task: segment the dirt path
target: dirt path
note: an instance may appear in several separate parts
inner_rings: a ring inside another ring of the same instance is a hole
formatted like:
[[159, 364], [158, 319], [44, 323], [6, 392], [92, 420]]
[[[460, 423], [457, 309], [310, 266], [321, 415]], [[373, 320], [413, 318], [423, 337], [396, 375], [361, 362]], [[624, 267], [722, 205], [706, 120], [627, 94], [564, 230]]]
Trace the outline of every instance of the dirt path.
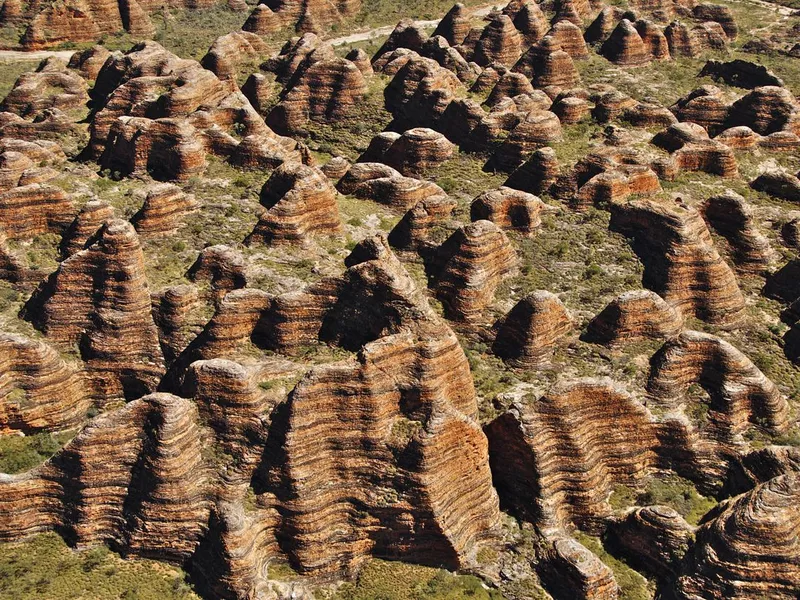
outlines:
[[12, 62], [30, 60], [41, 60], [50, 57], [56, 57], [67, 61], [75, 52], [70, 50], [62, 51], [51, 51], [47, 50], [35, 51], [0, 50], [0, 62]]
[[[390, 34], [396, 25], [391, 25], [372, 29], [367, 31], [355, 33], [340, 37], [326, 40], [335, 46], [359, 42], [363, 41], [367, 41], [373, 38]], [[495, 6], [502, 6], [503, 1], [476, 8], [469, 14], [474, 17], [480, 17], [485, 16], [491, 12]], [[432, 27], [436, 27], [441, 19], [436, 20], [420, 20], [414, 21], [414, 24], [423, 28]]]

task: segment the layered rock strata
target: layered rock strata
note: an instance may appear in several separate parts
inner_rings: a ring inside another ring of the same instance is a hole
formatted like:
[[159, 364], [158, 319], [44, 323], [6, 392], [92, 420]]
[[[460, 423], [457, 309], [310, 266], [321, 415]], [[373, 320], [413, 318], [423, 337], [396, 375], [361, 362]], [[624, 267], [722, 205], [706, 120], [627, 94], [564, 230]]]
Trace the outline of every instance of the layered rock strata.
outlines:
[[657, 293], [685, 315], [693, 315], [709, 322], [721, 325], [732, 325], [741, 319], [744, 308], [744, 300], [733, 271], [723, 260], [714, 246], [709, 232], [699, 212], [679, 204], [651, 199], [639, 199], [612, 205], [610, 229], [632, 237], [633, 247], [644, 264], [643, 284]]
[[643, 339], [662, 339], [672, 337], [681, 331], [683, 319], [679, 312], [656, 293], [649, 290], [637, 290], [624, 293], [613, 300], [597, 315], [588, 324], [584, 338], [588, 341], [610, 346], [618, 346], [639, 341]]
[[518, 302], [505, 317], [499, 327], [492, 349], [493, 353], [501, 358], [507, 363], [516, 367], [533, 368], [540, 368], [548, 366], [556, 348], [573, 329], [573, 320], [558, 297], [548, 291], [535, 291]]
[[261, 190], [260, 202], [267, 209], [260, 217], [253, 231], [246, 240], [248, 244], [258, 242], [267, 244], [301, 241], [313, 235], [337, 233], [341, 227], [336, 200], [336, 190], [324, 174], [317, 168], [303, 165], [294, 164], [282, 166], [275, 170]]
[[473, 321], [481, 319], [485, 311], [493, 301], [495, 292], [505, 276], [516, 266], [517, 256], [508, 239], [501, 229], [489, 221], [477, 221], [454, 232], [437, 251], [436, 264], [432, 274], [431, 286], [436, 296], [444, 306], [446, 315], [453, 320]]
[[163, 358], [151, 312], [151, 301], [144, 266], [144, 259], [136, 232], [129, 223], [116, 219], [105, 224], [89, 247], [74, 254], [60, 263], [59, 268], [43, 282], [24, 306], [22, 316], [29, 320], [49, 338], [63, 347], [73, 347], [77, 344], [88, 371], [93, 394], [100, 401], [123, 397], [132, 398], [154, 390], [163, 372]]

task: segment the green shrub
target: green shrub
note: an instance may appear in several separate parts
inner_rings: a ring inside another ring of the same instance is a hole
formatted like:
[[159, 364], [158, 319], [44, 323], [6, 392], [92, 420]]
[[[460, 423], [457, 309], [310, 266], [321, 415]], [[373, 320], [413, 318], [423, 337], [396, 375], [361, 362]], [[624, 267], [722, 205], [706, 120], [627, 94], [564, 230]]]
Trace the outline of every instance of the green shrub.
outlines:
[[0, 436], [0, 472], [12, 474], [26, 471], [40, 464], [53, 455], [67, 442], [74, 437], [74, 430], [55, 434], [51, 433], [42, 433], [26, 436], [18, 436], [8, 435]]

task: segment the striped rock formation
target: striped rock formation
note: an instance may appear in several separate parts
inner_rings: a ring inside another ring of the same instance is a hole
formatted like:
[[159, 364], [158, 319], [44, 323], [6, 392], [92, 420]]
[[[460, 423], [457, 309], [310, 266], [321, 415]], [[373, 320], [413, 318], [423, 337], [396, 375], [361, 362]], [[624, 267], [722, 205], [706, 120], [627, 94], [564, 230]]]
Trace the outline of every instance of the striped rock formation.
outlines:
[[201, 431], [196, 406], [190, 401], [167, 394], [154, 394], [132, 401], [121, 408], [98, 416], [69, 444], [41, 466], [17, 475], [3, 475], [0, 481], [2, 513], [8, 517], [0, 521], [0, 540], [17, 540], [34, 533], [55, 530], [82, 547], [106, 543], [134, 555], [182, 561], [191, 555], [204, 531], [208, 518], [209, 471], [201, 454]]
[[518, 302], [505, 317], [500, 325], [491, 351], [510, 365], [523, 368], [540, 368], [549, 366], [553, 354], [556, 348], [573, 329], [573, 320], [557, 296], [549, 292], [540, 290], [532, 293]]
[[683, 519], [678, 512], [669, 507], [656, 505], [636, 508], [619, 517], [614, 518], [609, 524], [608, 537], [611, 544], [625, 555], [626, 560], [661, 579], [667, 581], [680, 570], [680, 563], [694, 539], [694, 528]]
[[442, 193], [441, 195], [433, 195], [418, 201], [411, 209], [407, 211], [401, 219], [388, 235], [388, 241], [393, 248], [400, 250], [414, 250], [419, 251], [428, 247], [430, 234], [437, 226], [444, 225], [457, 207], [457, 201]]
[[76, 213], [72, 198], [60, 188], [49, 184], [30, 184], [12, 188], [0, 194], [0, 225], [9, 239], [29, 238], [41, 233], [62, 233], [67, 227]]
[[615, 580], [611, 569], [589, 550], [573, 538], [558, 534], [547, 540], [539, 558], [537, 571], [542, 582], [550, 594], [555, 598], [584, 598], [588, 600], [616, 600], [619, 596], [620, 590]]
[[513, 66], [513, 70], [524, 74], [531, 79], [535, 88], [540, 89], [552, 86], [562, 88], [568, 88], [573, 87], [580, 82], [580, 78], [571, 56], [558, 43], [552, 36], [545, 36], [527, 50], [517, 63]]
[[77, 73], [66, 68], [63, 64], [48, 67], [49, 62], [43, 61], [36, 71], [24, 73], [18, 78], [13, 87], [0, 105], [1, 111], [14, 113], [22, 117], [34, 118], [47, 109], [57, 108], [61, 110], [82, 109], [87, 105], [89, 99], [87, 82]]
[[69, 348], [78, 345], [87, 369], [92, 395], [100, 402], [112, 399], [137, 397], [154, 390], [163, 372], [163, 358], [151, 312], [151, 301], [144, 268], [144, 259], [138, 237], [133, 227], [125, 221], [114, 219], [105, 224], [92, 244], [61, 262], [58, 269], [43, 282], [24, 306], [22, 316], [59, 346]]
[[300, 131], [310, 121], [320, 123], [332, 123], [353, 114], [356, 107], [366, 92], [367, 84], [362, 71], [352, 62], [346, 59], [338, 57], [315, 62], [293, 81], [291, 87], [284, 90], [282, 101], [268, 114], [267, 123], [278, 133], [290, 133]]
[[0, 431], [20, 431], [28, 434], [43, 431], [55, 431], [68, 429], [82, 424], [91, 405], [91, 399], [87, 391], [82, 373], [76, 364], [66, 362], [53, 347], [41, 341], [34, 341], [23, 336], [3, 333], [0, 337], [0, 362], [2, 366], [0, 373]]
[[636, 342], [645, 339], [662, 339], [672, 337], [681, 331], [683, 319], [679, 312], [652, 290], [636, 290], [622, 294], [613, 300], [597, 315], [590, 322], [583, 337], [587, 341], [614, 347]]
[[470, 208], [471, 221], [487, 220], [504, 229], [513, 229], [525, 234], [532, 234], [541, 224], [541, 213], [550, 209], [541, 199], [534, 195], [503, 186], [499, 188], [485, 192], [474, 199]]
[[165, 234], [175, 231], [184, 223], [184, 217], [198, 208], [198, 203], [192, 195], [184, 193], [179, 187], [168, 183], [163, 183], [150, 186], [144, 191], [146, 195], [142, 207], [130, 220], [139, 235]]
[[534, 404], [524, 406], [517, 403], [485, 427], [490, 446], [490, 459], [494, 480], [500, 496], [513, 513], [545, 529], [577, 526], [586, 531], [596, 531], [613, 511], [606, 501], [615, 484], [634, 485], [645, 478], [658, 464], [658, 428], [649, 412], [641, 403], [608, 379], [581, 379], [557, 384]]
[[452, 157], [455, 147], [445, 136], [438, 132], [427, 128], [420, 127], [406, 130], [390, 144], [380, 156], [370, 160], [376, 162], [382, 162], [396, 169], [403, 175], [412, 177], [420, 175], [442, 164]]
[[498, 14], [493, 17], [484, 29], [476, 45], [471, 59], [479, 65], [484, 66], [497, 62], [509, 67], [518, 61], [522, 52], [522, 40], [519, 31], [515, 28], [511, 19], [507, 15]]
[[438, 24], [431, 37], [442, 36], [451, 46], [455, 46], [463, 42], [470, 29], [470, 23], [467, 11], [464, 5], [460, 3], [456, 3], [445, 15]]
[[135, 45], [127, 54], [111, 56], [98, 74], [92, 94], [97, 110], [90, 125], [90, 141], [86, 153], [105, 167], [126, 174], [148, 173], [160, 180], [185, 180], [204, 171], [208, 153], [245, 167], [276, 167], [285, 162], [302, 162], [303, 156], [297, 141], [276, 135], [264, 122], [243, 94], [192, 60], [180, 59], [153, 41]]
[[651, 199], [635, 199], [622, 204], [612, 204], [610, 229], [631, 237], [633, 248], [644, 264], [643, 285], [657, 293], [685, 315], [693, 315], [703, 320], [723, 326], [732, 325], [741, 319], [744, 308], [744, 300], [733, 271], [722, 259], [713, 244], [709, 231], [698, 211], [678, 204]]
[[436, 264], [433, 270], [430, 284], [436, 296], [442, 302], [447, 318], [468, 322], [479, 320], [484, 317], [485, 311], [493, 301], [495, 291], [507, 274], [516, 266], [517, 256], [504, 232], [491, 221], [477, 221], [454, 232], [436, 252]]
[[789, 406], [786, 399], [769, 379], [741, 352], [729, 343], [713, 335], [692, 331], [683, 331], [680, 335], [667, 341], [651, 360], [651, 370], [647, 385], [648, 392], [653, 402], [660, 406], [673, 408], [687, 401], [686, 393], [690, 385], [697, 384], [708, 393], [710, 400], [708, 419], [713, 438], [728, 442], [754, 425], [774, 434], [784, 431], [789, 427]]
[[210, 288], [211, 296], [217, 304], [232, 290], [246, 287], [247, 282], [246, 269], [246, 261], [240, 252], [228, 245], [216, 245], [204, 248], [199, 254], [196, 260], [186, 273], [187, 278], [196, 283], [206, 283]]
[[262, 205], [267, 209], [260, 217], [253, 231], [245, 242], [249, 244], [258, 242], [268, 244], [301, 241], [318, 234], [330, 234], [338, 232], [341, 226], [336, 199], [336, 190], [322, 172], [318, 168], [302, 165], [283, 165], [274, 171], [261, 190], [260, 199]]
[[703, 205], [703, 215], [712, 228], [729, 242], [731, 258], [739, 271], [745, 273], [766, 274], [777, 257], [768, 240], [759, 230], [755, 221], [752, 208], [743, 197], [728, 189], [723, 194], [711, 197]]
[[686, 558], [685, 574], [677, 582], [677, 598], [727, 598], [738, 599], [764, 597], [788, 600], [797, 596], [800, 577], [800, 544], [798, 537], [800, 518], [796, 509], [800, 486], [800, 475], [794, 473], [774, 478], [737, 497], [724, 501], [715, 512], [715, 517], [706, 521], [697, 531], [694, 551]]
[[243, 62], [256, 60], [267, 53], [268, 46], [257, 34], [246, 31], [235, 31], [216, 38], [208, 51], [199, 62], [202, 66], [215, 74], [220, 80], [235, 80], [239, 69]]
[[352, 165], [346, 174], [341, 178], [336, 187], [343, 194], [350, 194], [359, 198], [368, 199], [393, 208], [407, 210], [414, 207], [421, 201], [435, 197], [439, 198], [446, 197], [445, 192], [437, 185], [430, 181], [403, 176], [390, 166], [379, 163], [364, 162]]
[[87, 242], [94, 237], [104, 224], [114, 218], [114, 208], [106, 202], [101, 200], [91, 200], [85, 204], [63, 234], [59, 248], [61, 257], [65, 259], [86, 247]]

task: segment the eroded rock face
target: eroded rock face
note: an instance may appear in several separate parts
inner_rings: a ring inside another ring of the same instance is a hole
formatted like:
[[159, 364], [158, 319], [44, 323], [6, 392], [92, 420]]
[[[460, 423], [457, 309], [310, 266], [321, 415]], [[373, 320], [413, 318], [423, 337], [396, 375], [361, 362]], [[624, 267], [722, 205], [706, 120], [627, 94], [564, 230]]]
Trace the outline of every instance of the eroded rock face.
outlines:
[[472, 221], [487, 220], [492, 222], [504, 229], [514, 229], [523, 233], [532, 234], [541, 224], [541, 218], [540, 214], [548, 209], [547, 205], [538, 197], [528, 193], [515, 190], [509, 187], [502, 187], [483, 193], [473, 200], [470, 211]]
[[645, 265], [643, 283], [683, 313], [722, 325], [735, 324], [742, 316], [744, 301], [734, 273], [722, 259], [714, 246], [709, 232], [699, 212], [681, 205], [650, 199], [639, 199], [612, 205], [610, 229], [633, 237], [633, 247]]
[[135, 397], [154, 390], [163, 371], [163, 358], [150, 308], [151, 301], [144, 269], [144, 259], [135, 230], [129, 223], [116, 219], [105, 224], [92, 245], [64, 260], [59, 267], [36, 291], [23, 308], [22, 315], [56, 343], [64, 347], [79, 346], [81, 355], [87, 365], [93, 395], [100, 400]]
[[340, 180], [337, 185], [337, 189], [344, 194], [351, 194], [357, 197], [372, 200], [393, 208], [407, 210], [417, 205], [420, 201], [434, 197], [446, 197], [445, 192], [435, 183], [425, 180], [402, 176], [398, 171], [387, 165], [380, 163], [363, 162], [354, 164]]
[[649, 290], [638, 290], [624, 293], [613, 300], [589, 323], [585, 336], [587, 341], [613, 346], [617, 346], [638, 341], [642, 339], [664, 339], [675, 335], [682, 329], [683, 319], [679, 312], [656, 293]]
[[651, 360], [651, 371], [647, 387], [652, 398], [662, 406], [674, 407], [685, 401], [687, 388], [694, 383], [700, 385], [710, 396], [709, 423], [717, 438], [729, 440], [747, 430], [751, 425], [757, 423], [767, 431], [778, 432], [785, 430], [789, 424], [789, 407], [785, 398], [771, 381], [741, 352], [729, 343], [713, 335], [692, 331], [684, 331], [678, 336], [667, 341]]
[[98, 108], [90, 126], [90, 140], [87, 154], [98, 161], [102, 167], [128, 174], [148, 173], [160, 180], [185, 180], [204, 171], [207, 154], [212, 154], [241, 166], [274, 168], [285, 162], [303, 162], [303, 154], [297, 141], [276, 135], [264, 122], [243, 94], [218, 78], [195, 61], [180, 59], [153, 41], [135, 45], [127, 54], [112, 56], [101, 69], [92, 92]]
[[64, 233], [59, 247], [62, 258], [66, 258], [85, 248], [87, 243], [101, 228], [107, 222], [114, 218], [114, 208], [106, 202], [101, 200], [91, 200], [83, 206], [78, 214]]
[[[542, 527], [564, 527], [573, 523], [588, 531], [596, 530], [603, 518], [612, 514], [606, 498], [616, 484], [630, 485], [642, 479], [657, 463], [657, 429], [647, 408], [609, 380], [581, 379], [559, 384], [532, 405], [513, 404], [509, 411], [498, 417], [485, 428], [490, 444], [490, 458], [495, 484], [501, 497], [516, 514]], [[632, 430], [638, 432], [634, 438], [626, 433]]]
[[5, 476], [0, 481], [3, 513], [10, 516], [0, 524], [0, 538], [4, 540], [18, 539], [33, 533], [58, 529], [81, 545], [109, 543], [135, 555], [182, 561], [191, 555], [204, 531], [208, 518], [209, 470], [201, 455], [201, 434], [196, 407], [191, 401], [167, 394], [153, 394], [131, 402], [119, 409], [99, 416], [59, 453], [40, 467], [19, 475]]
[[140, 235], [165, 234], [176, 230], [183, 224], [185, 216], [197, 209], [198, 203], [192, 195], [184, 193], [178, 186], [166, 183], [151, 185], [145, 192], [145, 198], [141, 208], [130, 220]]
[[364, 75], [357, 65], [349, 60], [341, 58], [332, 58], [316, 62], [306, 69], [295, 83], [286, 91], [280, 104], [273, 109], [267, 119], [268, 124], [280, 133], [288, 133], [300, 131], [310, 121], [321, 123], [331, 123], [351, 114], [366, 92], [367, 85]]
[[551, 86], [562, 88], [574, 87], [581, 80], [571, 57], [552, 36], [546, 36], [529, 48], [513, 67], [514, 71], [521, 72], [530, 78], [536, 88], [545, 88]]
[[385, 163], [396, 169], [405, 176], [420, 176], [425, 172], [438, 166], [447, 161], [453, 154], [456, 146], [443, 135], [431, 129], [419, 127], [405, 131], [402, 135], [390, 140], [383, 153], [376, 157], [369, 159]]
[[455, 231], [442, 245], [437, 252], [437, 264], [431, 283], [434, 292], [445, 308], [445, 315], [454, 320], [472, 321], [481, 319], [485, 310], [493, 301], [495, 291], [503, 279], [514, 267], [517, 261], [516, 253], [502, 230], [489, 221], [478, 221]]
[[335, 233], [341, 228], [336, 201], [336, 191], [325, 175], [318, 168], [294, 164], [282, 166], [275, 170], [262, 189], [260, 199], [262, 204], [267, 210], [261, 215], [255, 228], [247, 239], [247, 243], [275, 243], [300, 241], [314, 235]]
[[776, 257], [767, 239], [757, 228], [752, 209], [743, 197], [728, 189], [724, 194], [709, 198], [703, 208], [705, 218], [717, 232], [728, 240], [733, 261], [739, 270], [746, 273], [766, 273], [770, 266]]
[[200, 64], [205, 68], [211, 71], [221, 79], [235, 79], [240, 63], [249, 60], [254, 60], [267, 52], [268, 48], [266, 43], [255, 33], [244, 31], [235, 31], [219, 37], [213, 42], [206, 55], [201, 59]]
[[612, 520], [609, 529], [609, 536], [613, 545], [624, 553], [627, 560], [662, 579], [668, 579], [668, 575], [674, 575], [680, 570], [680, 563], [694, 539], [694, 529], [672, 508], [665, 506], [649, 506], [634, 509], [623, 516]]
[[43, 61], [37, 71], [25, 73], [18, 78], [13, 87], [0, 105], [0, 110], [13, 113], [23, 117], [33, 118], [47, 109], [71, 110], [84, 108], [89, 100], [87, 83], [83, 78], [73, 71], [66, 69], [63, 63], [50, 67], [50, 63]]
[[780, 170], [770, 170], [759, 175], [750, 184], [753, 189], [763, 192], [775, 197], [795, 202], [800, 202], [800, 178]]
[[539, 576], [550, 593], [557, 598], [583, 598], [597, 600], [614, 600], [619, 597], [619, 589], [615, 581], [612, 570], [590, 551], [576, 540], [564, 535], [559, 535], [548, 541], [538, 568]]
[[738, 164], [734, 153], [730, 147], [714, 139], [709, 139], [707, 133], [701, 126], [691, 123], [678, 123], [670, 126], [653, 137], [652, 143], [661, 147], [671, 153], [669, 160], [654, 162], [654, 167], [662, 178], [669, 179], [684, 171], [699, 171], [728, 178], [738, 177]]
[[648, 63], [652, 59], [648, 49], [638, 31], [630, 21], [622, 19], [602, 46], [600, 52], [605, 58], [614, 63], [623, 66], [638, 66]]
[[91, 405], [91, 398], [87, 391], [83, 375], [75, 364], [66, 362], [54, 348], [44, 342], [31, 340], [23, 336], [2, 333], [0, 337], [0, 361], [3, 370], [0, 376], [0, 431], [20, 431], [27, 434], [39, 432], [64, 430], [82, 424]]
[[460, 3], [456, 3], [445, 15], [439, 23], [431, 36], [442, 36], [452, 46], [461, 44], [468, 33], [470, 28], [470, 21], [465, 6]]
[[678, 580], [678, 597], [683, 598], [751, 598], [761, 596], [788, 600], [796, 595], [800, 561], [800, 545], [797, 534], [800, 523], [796, 508], [800, 487], [800, 476], [795, 473], [777, 477], [740, 496], [723, 502], [716, 517], [703, 524], [698, 530], [694, 552], [687, 557], [687, 573]]
[[556, 348], [573, 328], [573, 320], [558, 297], [548, 291], [536, 291], [519, 301], [505, 317], [498, 330], [492, 351], [506, 362], [516, 367], [539, 368], [548, 366]]
[[520, 34], [509, 17], [498, 13], [489, 23], [483, 31], [476, 45], [472, 59], [479, 65], [484, 66], [497, 62], [506, 66], [511, 66], [519, 60], [522, 52], [522, 42]]
[[69, 224], [75, 214], [74, 202], [62, 189], [48, 184], [30, 184], [13, 188], [0, 194], [0, 225], [10, 239], [27, 238], [44, 233], [61, 233]]
[[187, 277], [194, 282], [207, 282], [210, 287], [215, 302], [219, 303], [230, 291], [245, 287], [247, 283], [246, 266], [245, 259], [239, 251], [227, 245], [215, 245], [203, 249], [195, 262], [187, 272]]

